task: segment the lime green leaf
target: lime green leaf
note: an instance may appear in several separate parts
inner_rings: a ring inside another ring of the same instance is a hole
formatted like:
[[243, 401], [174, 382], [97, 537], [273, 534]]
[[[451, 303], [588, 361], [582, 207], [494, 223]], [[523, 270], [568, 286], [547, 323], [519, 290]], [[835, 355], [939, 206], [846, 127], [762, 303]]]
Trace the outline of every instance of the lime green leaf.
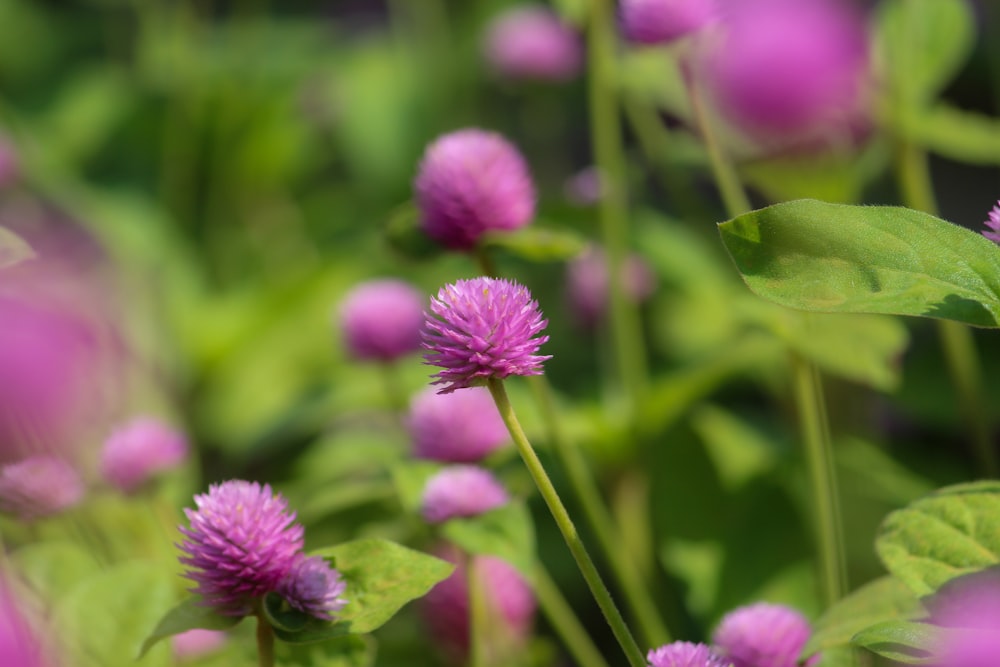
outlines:
[[978, 326], [997, 327], [1000, 316], [1000, 248], [980, 235], [924, 213], [905, 208], [836, 205], [812, 200], [800, 200], [767, 207], [738, 217], [719, 226], [724, 244], [751, 290], [763, 297], [789, 307], [815, 311], [896, 314], [950, 319]]
[[484, 235], [481, 242], [485, 247], [499, 248], [523, 260], [534, 262], [546, 262], [563, 261], [573, 258], [582, 252], [586, 246], [586, 240], [571, 231], [547, 229], [530, 226], [511, 233], [503, 233], [491, 232]]
[[10, 560], [14, 568], [41, 599], [54, 602], [65, 592], [99, 572], [100, 568], [93, 555], [73, 542], [67, 541], [53, 541], [26, 545], [12, 554]]
[[853, 636], [852, 643], [889, 659], [909, 664], [930, 664], [934, 647], [939, 641], [938, 628], [929, 624], [905, 621], [886, 621], [870, 627]]
[[876, 551], [888, 570], [903, 582], [918, 596], [928, 595], [950, 580], [1000, 563], [1000, 531], [995, 530], [1000, 512], [1000, 482], [984, 481], [947, 487], [888, 515], [876, 540]]
[[166, 613], [143, 643], [139, 653], [140, 658], [159, 641], [168, 637], [186, 632], [193, 629], [224, 630], [231, 628], [240, 622], [241, 617], [226, 616], [220, 615], [211, 608], [200, 604], [201, 598], [189, 598]]
[[825, 651], [818, 656], [818, 662], [814, 663], [810, 663], [810, 667], [857, 667], [859, 663], [856, 654], [858, 650], [852, 647], [844, 648], [832, 648]]
[[907, 116], [897, 129], [911, 140], [937, 154], [962, 162], [979, 165], [1000, 165], [1000, 119], [940, 104], [928, 110]]
[[280, 644], [276, 649], [276, 664], [280, 667], [370, 667], [375, 664], [376, 642], [372, 637], [351, 635], [317, 643], [305, 644]]
[[0, 227], [0, 269], [9, 267], [34, 257], [34, 253], [28, 244], [22, 238], [6, 228]]
[[496, 556], [510, 563], [526, 578], [530, 580], [534, 569], [535, 540], [533, 525], [530, 514], [522, 502], [512, 502], [503, 507], [475, 517], [451, 519], [442, 526], [442, 535], [469, 553]]

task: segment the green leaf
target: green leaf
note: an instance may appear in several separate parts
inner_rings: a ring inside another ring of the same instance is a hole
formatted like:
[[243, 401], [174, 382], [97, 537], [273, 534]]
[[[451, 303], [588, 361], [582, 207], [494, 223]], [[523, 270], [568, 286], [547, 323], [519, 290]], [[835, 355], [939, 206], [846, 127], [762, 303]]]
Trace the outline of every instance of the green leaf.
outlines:
[[749, 288], [756, 294], [785, 306], [812, 311], [894, 314], [950, 319], [977, 326], [996, 327], [1000, 316], [1000, 249], [984, 237], [924, 213], [905, 208], [837, 205], [811, 200], [800, 200], [779, 204], [745, 214], [719, 225], [722, 239]]
[[25, 260], [32, 259], [35, 255], [27, 242], [13, 232], [3, 227], [0, 227], [0, 269], [2, 269], [13, 266]]
[[818, 662], [814, 663], [810, 663], [810, 667], [858, 667], [859, 663], [856, 655], [859, 651], [851, 646], [844, 648], [834, 648], [826, 650], [818, 656]]
[[1000, 514], [1000, 481], [982, 481], [943, 488], [936, 492], [888, 515], [880, 529], [876, 542], [876, 551], [887, 569], [902, 581], [918, 596], [929, 595], [950, 580], [1000, 563], [1000, 533], [997, 529], [997, 518]]
[[42, 600], [55, 602], [62, 594], [101, 571], [99, 564], [92, 554], [71, 541], [52, 541], [30, 544], [20, 548], [10, 556], [10, 560], [15, 569]]
[[586, 241], [576, 233], [566, 230], [557, 230], [540, 228], [533, 225], [513, 232], [490, 232], [483, 235], [481, 242], [485, 247], [501, 249], [521, 259], [532, 262], [553, 262], [569, 260], [579, 254], [586, 248]]
[[441, 529], [442, 535], [455, 544], [471, 554], [493, 555], [506, 561], [512, 565], [528, 580], [532, 580], [535, 561], [535, 537], [531, 516], [523, 502], [512, 502], [503, 507], [471, 518], [456, 518], [445, 523]]
[[861, 587], [835, 604], [816, 622], [813, 633], [801, 653], [803, 658], [835, 648], [849, 645], [856, 634], [882, 621], [895, 620], [908, 620], [918, 617], [924, 611], [915, 595], [899, 580], [890, 576], [884, 576]]
[[939, 641], [939, 633], [936, 627], [929, 624], [906, 621], [885, 621], [870, 627], [856, 634], [852, 639], [853, 644], [867, 649], [881, 656], [900, 662], [911, 664], [930, 664], [934, 647]]
[[275, 628], [275, 634], [282, 640], [293, 643], [307, 643], [352, 634], [363, 634], [371, 632], [383, 625], [408, 602], [423, 596], [436, 584], [449, 576], [454, 568], [453, 564], [382, 539], [364, 539], [317, 551], [312, 554], [331, 559], [348, 585], [343, 596], [349, 601], [334, 622], [326, 622], [311, 616], [283, 609], [279, 596], [267, 596], [265, 610], [279, 622]]
[[160, 620], [152, 632], [144, 641], [138, 655], [140, 659], [160, 640], [194, 629], [219, 630], [226, 630], [238, 624], [242, 619], [238, 617], [219, 615], [212, 608], [199, 604], [200, 598], [194, 597], [186, 600], [168, 611]]
[[933, 152], [958, 161], [978, 165], [1000, 165], [1000, 119], [955, 108], [941, 103], [928, 110], [919, 112], [905, 118], [897, 128], [907, 138]]
[[276, 666], [281, 667], [370, 667], [375, 664], [376, 642], [372, 637], [352, 635], [310, 644], [279, 644], [276, 648]]

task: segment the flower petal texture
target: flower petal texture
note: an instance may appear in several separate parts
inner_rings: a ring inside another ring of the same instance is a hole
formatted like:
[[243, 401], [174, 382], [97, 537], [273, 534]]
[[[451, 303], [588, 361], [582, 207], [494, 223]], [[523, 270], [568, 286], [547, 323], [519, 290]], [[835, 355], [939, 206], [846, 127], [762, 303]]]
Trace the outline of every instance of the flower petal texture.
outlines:
[[651, 667], [728, 667], [729, 663], [717, 655], [706, 645], [680, 641], [676, 641], [649, 651], [647, 655], [647, 659]]
[[420, 331], [423, 321], [424, 294], [408, 283], [394, 279], [378, 279], [357, 285], [346, 297], [340, 306], [339, 317], [345, 345], [349, 353], [356, 359], [387, 362], [392, 361], [418, 350], [420, 346]]
[[942, 629], [932, 664], [936, 667], [995, 667], [1000, 664], [1000, 581], [1000, 567], [990, 567], [985, 570], [953, 579], [940, 588], [935, 594], [924, 600], [932, 622]]
[[796, 667], [802, 649], [810, 637], [811, 631], [808, 621], [797, 611], [787, 606], [762, 602], [738, 608], [723, 617], [713, 635], [713, 642], [721, 653], [731, 660], [734, 667]]
[[101, 453], [100, 467], [103, 478], [123, 492], [131, 494], [156, 474], [176, 467], [183, 463], [188, 453], [188, 444], [184, 435], [156, 419], [139, 416], [116, 429], [105, 443]]
[[421, 513], [429, 523], [440, 523], [456, 517], [472, 517], [507, 504], [510, 498], [506, 490], [498, 480], [487, 470], [472, 465], [457, 465], [445, 468], [429, 479], [426, 485], [422, 499]]
[[278, 592], [294, 608], [324, 620], [333, 620], [335, 613], [344, 607], [348, 601], [342, 597], [346, 587], [346, 583], [339, 572], [330, 566], [326, 560], [318, 556], [310, 557], [300, 555], [295, 561], [288, 574], [279, 587]]
[[999, 200], [989, 213], [987, 221], [983, 224], [992, 231], [983, 231], [982, 234], [988, 239], [1000, 245], [1000, 202]]
[[580, 71], [583, 61], [583, 49], [579, 35], [550, 10], [540, 5], [523, 5], [514, 7], [498, 15], [491, 21], [486, 33], [484, 49], [486, 59], [491, 68], [500, 76], [509, 79], [561, 82], [573, 79]]
[[79, 503], [85, 494], [84, 483], [75, 469], [63, 459], [46, 455], [38, 455], [4, 466], [0, 471], [0, 511], [18, 516], [22, 520], [29, 521], [59, 513]]
[[433, 388], [427, 388], [412, 400], [408, 421], [414, 454], [417, 458], [455, 463], [475, 463], [510, 442], [509, 433], [487, 389], [480, 387], [473, 387], [465, 391], [441, 395]]
[[627, 40], [634, 43], [647, 45], [666, 44], [698, 31], [716, 19], [716, 9], [714, 0], [621, 0], [619, 7], [622, 31]]
[[192, 568], [183, 575], [197, 583], [192, 592], [202, 596], [205, 603], [224, 615], [241, 616], [249, 614], [256, 599], [268, 592], [275, 591], [292, 568], [303, 545], [303, 527], [295, 523], [295, 513], [287, 511], [287, 501], [279, 494], [273, 494], [269, 485], [239, 480], [233, 480], [210, 486], [209, 493], [195, 496], [196, 510], [184, 509], [191, 528], [179, 527], [186, 539], [178, 547], [187, 555], [180, 558], [180, 562]]

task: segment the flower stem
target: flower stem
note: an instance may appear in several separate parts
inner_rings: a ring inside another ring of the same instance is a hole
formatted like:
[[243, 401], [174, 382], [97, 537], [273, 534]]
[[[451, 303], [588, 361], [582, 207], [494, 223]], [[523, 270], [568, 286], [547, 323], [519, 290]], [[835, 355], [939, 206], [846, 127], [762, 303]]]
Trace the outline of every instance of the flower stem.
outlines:
[[593, 596], [632, 667], [646, 667], [645, 659], [594, 564], [558, 494], [526, 436], [513, 410], [502, 381], [495, 378], [489, 378], [488, 386], [503, 420], [534, 482], [551, 513]]
[[561, 638], [566, 649], [577, 664], [581, 667], [608, 667], [607, 663], [567, 602], [543, 566], [539, 563], [534, 570], [534, 590], [542, 610], [555, 631]]
[[257, 625], [256, 634], [258, 650], [258, 667], [274, 667], [274, 636], [273, 631], [264, 614], [263, 610], [257, 610]]
[[568, 441], [559, 425], [552, 394], [552, 389], [544, 375], [528, 378], [537, 398], [550, 441], [566, 472], [573, 490], [615, 576], [624, 594], [624, 598], [648, 645], [657, 646], [667, 643], [672, 639], [649, 595], [649, 590], [641, 580], [638, 568], [622, 547], [623, 539], [601, 497], [599, 490], [580, 449]]

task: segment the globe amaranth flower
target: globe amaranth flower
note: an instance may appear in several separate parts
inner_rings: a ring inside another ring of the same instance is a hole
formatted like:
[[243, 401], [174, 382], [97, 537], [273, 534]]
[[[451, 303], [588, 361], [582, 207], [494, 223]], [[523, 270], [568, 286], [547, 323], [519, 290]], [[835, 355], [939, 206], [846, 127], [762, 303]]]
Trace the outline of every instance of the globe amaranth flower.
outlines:
[[715, 20], [717, 11], [714, 0], [621, 0], [619, 8], [621, 26], [624, 37], [630, 42], [647, 45], [666, 44], [698, 31]]
[[1000, 568], [992, 567], [985, 570], [951, 580], [944, 585], [932, 597], [922, 600], [930, 613], [930, 621], [940, 628], [932, 662], [935, 667], [995, 667], [1000, 664]]
[[486, 33], [484, 51], [485, 57], [492, 70], [502, 77], [515, 80], [553, 81], [557, 82], [571, 80], [579, 74], [583, 61], [583, 50], [579, 34], [550, 10], [540, 5], [523, 5], [513, 7], [494, 18], [490, 23]]
[[649, 651], [647, 655], [647, 659], [651, 667], [729, 667], [730, 663], [716, 654], [707, 645], [680, 641], [676, 641]]
[[811, 631], [808, 621], [797, 611], [787, 606], [762, 602], [738, 608], [723, 617], [713, 635], [713, 642], [720, 653], [732, 661], [734, 667], [796, 667], [802, 649], [810, 637]]
[[198, 584], [192, 591], [203, 597], [203, 602], [225, 615], [242, 616], [250, 613], [256, 600], [268, 592], [275, 591], [292, 568], [303, 545], [303, 527], [295, 523], [295, 513], [287, 511], [287, 501], [279, 494], [273, 494], [269, 485], [239, 480], [233, 480], [210, 486], [208, 494], [194, 496], [197, 509], [184, 509], [191, 528], [179, 527], [186, 539], [179, 547], [185, 554], [179, 561], [191, 568], [184, 576]]
[[177, 467], [183, 463], [188, 453], [188, 444], [184, 435], [156, 419], [145, 417], [138, 417], [117, 428], [106, 441], [101, 453], [100, 467], [103, 478], [124, 493], [132, 493], [158, 473]]
[[346, 297], [340, 307], [339, 316], [345, 344], [350, 354], [357, 359], [390, 362], [418, 350], [420, 346], [420, 330], [423, 323], [423, 311], [424, 297], [417, 289], [404, 281], [393, 279], [382, 279], [365, 282], [355, 287]]
[[47, 455], [38, 455], [0, 467], [0, 511], [12, 514], [26, 521], [57, 514], [79, 503], [85, 494], [84, 483], [75, 469], [63, 459]]
[[512, 231], [530, 223], [535, 214], [535, 190], [527, 164], [517, 149], [499, 134], [478, 129], [462, 129], [440, 137], [426, 149], [414, 183], [416, 199], [421, 215], [421, 225], [426, 234], [444, 246], [455, 250], [469, 250], [474, 248], [482, 235], [490, 231]]
[[983, 223], [992, 231], [983, 231], [982, 234], [988, 239], [1000, 245], [1000, 200], [997, 203], [988, 214], [988, 219]]
[[458, 465], [445, 468], [430, 478], [426, 483], [421, 502], [421, 513], [428, 523], [440, 523], [456, 517], [468, 517], [475, 516], [507, 504], [510, 498], [506, 490], [498, 480], [487, 470], [472, 465]]
[[347, 602], [342, 596], [346, 588], [346, 583], [336, 569], [332, 568], [324, 558], [316, 556], [309, 557], [299, 554], [288, 573], [281, 583], [278, 592], [294, 608], [324, 620], [333, 620], [335, 614], [343, 608]]
[[512, 375], [541, 375], [542, 363], [552, 357], [536, 355], [540, 346], [548, 341], [548, 336], [537, 336], [547, 325], [527, 288], [515, 282], [502, 279], [481, 277], [469, 280], [461, 280], [441, 288], [436, 298], [432, 298], [422, 335], [426, 363], [441, 368], [432, 384], [446, 384], [443, 394], [461, 388], [484, 384], [490, 379], [503, 379]]
[[223, 631], [200, 629], [193, 629], [170, 637], [174, 655], [181, 660], [194, 660], [220, 650], [228, 642], [228, 634]]
[[[591, 246], [567, 264], [567, 292], [569, 304], [576, 319], [584, 326], [593, 327], [603, 318], [608, 306], [610, 290], [609, 274], [606, 255], [599, 247]], [[636, 303], [643, 301], [651, 295], [655, 287], [655, 280], [652, 272], [639, 255], [633, 255], [627, 257], [620, 269], [622, 288], [625, 297]]]
[[418, 458], [454, 463], [475, 463], [510, 442], [509, 433], [487, 389], [480, 387], [474, 387], [464, 391], [441, 395], [433, 388], [426, 388], [412, 400], [408, 421], [408, 426], [413, 446], [413, 454]]

